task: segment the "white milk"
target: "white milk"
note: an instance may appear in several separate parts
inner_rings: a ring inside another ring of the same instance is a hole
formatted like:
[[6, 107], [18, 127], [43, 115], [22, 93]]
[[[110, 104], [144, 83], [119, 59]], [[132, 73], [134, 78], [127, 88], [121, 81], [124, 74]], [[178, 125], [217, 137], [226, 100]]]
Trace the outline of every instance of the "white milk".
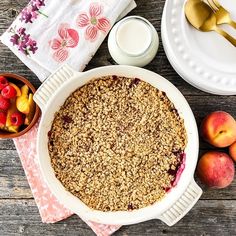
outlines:
[[128, 54], [135, 55], [139, 55], [147, 50], [150, 45], [152, 41], [152, 33], [149, 25], [145, 22], [138, 19], [132, 19], [132, 18], [125, 21], [118, 28], [116, 34], [116, 38], [118, 45], [122, 50]]
[[116, 24], [111, 31], [108, 40], [108, 45], [109, 51], [113, 59], [119, 64], [138, 66], [142, 67], [146, 65], [152, 61], [156, 54], [159, 46], [159, 38], [157, 33], [155, 29], [151, 23], [145, 19], [141, 17], [137, 16], [131, 16], [125, 18]]

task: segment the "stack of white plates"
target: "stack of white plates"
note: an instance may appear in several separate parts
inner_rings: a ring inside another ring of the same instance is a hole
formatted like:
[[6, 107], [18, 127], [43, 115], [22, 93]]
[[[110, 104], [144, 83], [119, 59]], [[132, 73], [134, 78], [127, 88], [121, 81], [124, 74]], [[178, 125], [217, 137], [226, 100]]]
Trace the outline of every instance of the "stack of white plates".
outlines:
[[[190, 84], [204, 91], [215, 94], [222, 95], [236, 95], [236, 48], [221, 36], [214, 32], [206, 32], [208, 33], [199, 32], [190, 25], [185, 18], [184, 9], [185, 0], [167, 0], [165, 6], [162, 18], [162, 40], [166, 54], [170, 62], [179, 75]], [[236, 20], [236, 1], [229, 0], [219, 1], [225, 8], [229, 10], [233, 19]], [[236, 38], [236, 30], [227, 25], [219, 26], [224, 29]]]

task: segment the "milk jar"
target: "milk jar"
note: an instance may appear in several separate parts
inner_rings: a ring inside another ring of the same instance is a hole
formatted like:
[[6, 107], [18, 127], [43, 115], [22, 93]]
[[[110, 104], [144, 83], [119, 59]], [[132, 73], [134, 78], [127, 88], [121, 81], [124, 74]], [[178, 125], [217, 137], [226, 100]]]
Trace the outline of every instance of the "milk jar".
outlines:
[[159, 44], [159, 38], [157, 32], [153, 26], [149, 21], [142, 17], [136, 16], [131, 16], [125, 18], [116, 24], [111, 31], [108, 40], [108, 45], [109, 51], [112, 57], [118, 64], [138, 66], [141, 67], [145, 66], [153, 60], [158, 50]]

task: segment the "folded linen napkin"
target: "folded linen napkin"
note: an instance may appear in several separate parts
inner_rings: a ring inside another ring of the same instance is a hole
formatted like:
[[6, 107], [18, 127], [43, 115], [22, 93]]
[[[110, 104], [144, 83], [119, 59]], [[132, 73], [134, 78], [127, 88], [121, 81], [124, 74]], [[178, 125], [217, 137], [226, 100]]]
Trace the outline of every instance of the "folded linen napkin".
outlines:
[[[36, 74], [41, 81], [47, 78], [50, 74], [64, 63], [66, 63], [76, 70], [82, 71], [95, 53], [106, 36], [109, 30], [115, 22], [137, 6], [133, 0], [96, 0], [92, 1], [82, 0], [69, 0], [65, 1], [57, 0], [31, 0], [5, 33], [0, 38], [2, 42], [10, 48], [17, 57]], [[60, 204], [50, 191], [41, 175], [36, 152], [36, 143], [38, 122], [27, 134], [13, 140], [18, 152], [30, 186], [41, 216], [43, 222], [48, 223], [53, 223], [71, 216], [73, 213]], [[87, 223], [97, 235], [104, 236], [109, 235], [116, 231], [121, 226], [113, 225], [105, 225], [87, 221]]]

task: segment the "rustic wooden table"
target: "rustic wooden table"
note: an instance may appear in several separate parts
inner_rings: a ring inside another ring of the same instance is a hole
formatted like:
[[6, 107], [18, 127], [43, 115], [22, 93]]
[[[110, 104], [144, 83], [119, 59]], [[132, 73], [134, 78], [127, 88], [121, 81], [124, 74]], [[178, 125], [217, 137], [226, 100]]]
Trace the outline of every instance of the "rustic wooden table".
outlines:
[[[43, 224], [34, 201], [17, 153], [12, 140], [0, 140], [0, 235], [4, 236], [13, 235], [94, 235], [91, 229], [76, 215], [55, 224]], [[201, 198], [192, 210], [179, 222], [174, 227], [169, 227], [158, 220], [154, 220], [130, 226], [123, 226], [115, 235], [207, 235], [236, 235], [236, 180], [231, 186], [223, 190], [208, 190], [204, 189], [204, 193]], [[174, 84], [185, 96], [193, 110], [198, 124], [207, 113], [217, 110], [223, 110], [229, 112], [236, 117], [236, 96], [218, 96], [207, 94], [196, 89], [185, 82], [173, 69], [168, 61], [161, 43], [159, 52], [155, 59], [147, 68], [162, 75]], [[4, 45], [0, 43], [0, 72], [6, 71], [17, 73], [29, 79], [34, 85], [38, 87], [40, 83], [36, 76]], [[138, 7], [131, 13], [145, 17], [153, 23], [160, 35], [161, 16], [165, 0], [137, 0]], [[28, 0], [0, 0], [0, 35], [5, 31], [19, 12], [26, 4]], [[113, 64], [107, 48], [107, 44], [105, 41], [86, 69]], [[202, 141], [200, 143], [200, 154], [212, 148]]]

